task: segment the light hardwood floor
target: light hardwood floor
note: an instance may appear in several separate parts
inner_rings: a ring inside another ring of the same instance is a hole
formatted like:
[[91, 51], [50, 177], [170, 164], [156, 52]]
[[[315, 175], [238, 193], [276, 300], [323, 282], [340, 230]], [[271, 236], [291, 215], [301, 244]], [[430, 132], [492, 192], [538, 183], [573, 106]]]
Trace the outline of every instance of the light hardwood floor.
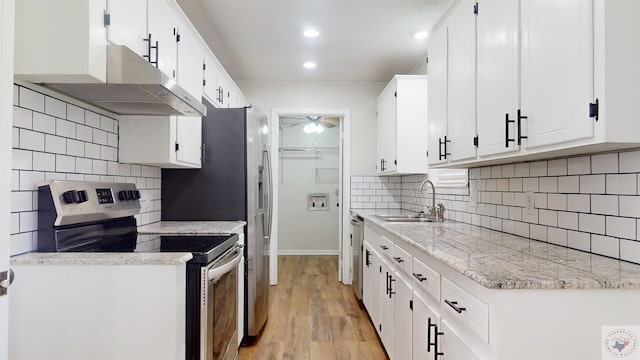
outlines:
[[268, 322], [262, 335], [254, 345], [240, 348], [238, 360], [278, 360], [282, 359], [299, 360], [344, 360], [348, 359], [385, 360], [387, 357], [380, 343], [364, 309], [360, 308], [351, 287], [342, 284], [337, 280], [338, 256], [278, 256], [278, 285], [270, 287], [270, 309]]

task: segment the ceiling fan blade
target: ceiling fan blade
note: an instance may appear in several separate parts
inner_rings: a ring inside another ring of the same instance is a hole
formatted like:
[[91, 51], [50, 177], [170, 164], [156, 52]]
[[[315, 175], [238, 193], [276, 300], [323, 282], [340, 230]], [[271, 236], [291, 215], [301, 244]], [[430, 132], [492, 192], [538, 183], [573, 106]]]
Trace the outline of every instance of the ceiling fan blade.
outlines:
[[327, 121], [329, 119], [319, 120], [319, 124], [326, 128], [332, 128], [336, 125], [331, 122]]

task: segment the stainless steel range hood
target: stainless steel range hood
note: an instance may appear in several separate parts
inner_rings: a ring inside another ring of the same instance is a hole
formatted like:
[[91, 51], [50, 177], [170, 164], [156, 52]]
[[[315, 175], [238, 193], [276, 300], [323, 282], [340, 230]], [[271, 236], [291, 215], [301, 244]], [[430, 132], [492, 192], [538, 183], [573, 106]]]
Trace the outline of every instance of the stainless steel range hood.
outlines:
[[41, 84], [59, 92], [120, 115], [167, 115], [206, 116], [206, 107], [197, 99], [190, 95], [171, 78], [162, 73], [159, 69], [125, 46], [115, 45], [107, 45], [107, 82], [102, 84], [90, 83], [47, 83]]

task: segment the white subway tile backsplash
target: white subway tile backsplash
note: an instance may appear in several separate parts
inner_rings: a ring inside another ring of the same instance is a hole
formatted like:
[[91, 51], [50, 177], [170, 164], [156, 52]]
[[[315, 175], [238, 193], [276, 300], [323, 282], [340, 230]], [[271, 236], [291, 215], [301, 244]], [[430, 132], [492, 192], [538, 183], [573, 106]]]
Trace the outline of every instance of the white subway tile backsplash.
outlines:
[[118, 146], [118, 137], [116, 134], [112, 133], [108, 133], [107, 136], [107, 144], [112, 147], [117, 148]]
[[624, 260], [633, 262], [640, 263], [640, 241], [632, 241], [624, 239], [620, 239], [620, 258]]
[[557, 211], [540, 209], [542, 210], [539, 210], [539, 223], [542, 225], [557, 227], [558, 223], [557, 219], [558, 221]]
[[511, 178], [515, 177], [515, 165], [513, 164], [508, 164], [506, 165], [502, 165], [501, 174], [502, 174], [502, 178]]
[[620, 216], [640, 218], [640, 196], [619, 196], [619, 214]]
[[612, 195], [591, 195], [591, 212], [596, 214], [617, 215], [619, 210], [618, 203], [618, 196]]
[[28, 109], [40, 112], [44, 112], [44, 95], [23, 87], [20, 87], [19, 92], [19, 106]]
[[530, 163], [526, 162], [528, 163], [516, 163], [515, 166], [515, 177], [529, 177], [530, 175]]
[[558, 191], [558, 178], [556, 177], [542, 177], [544, 178], [540, 178], [540, 182], [539, 184], [540, 188], [540, 192], [554, 193]]
[[579, 230], [585, 232], [593, 233], [598, 234], [605, 234], [605, 216], [600, 215], [586, 214], [581, 213], [579, 216]]
[[66, 103], [52, 97], [46, 96], [45, 99], [45, 113], [52, 116], [62, 118], [67, 118], [67, 112]]
[[636, 218], [628, 218], [612, 216], [607, 216], [606, 221], [606, 235], [611, 236], [629, 239], [636, 239]]
[[13, 105], [19, 105], [19, 87], [16, 85], [14, 85], [13, 88]]
[[537, 224], [531, 224], [530, 227], [530, 237], [533, 239], [546, 242], [548, 241], [548, 230], [547, 226], [535, 225]]
[[20, 129], [20, 147], [23, 149], [39, 151], [44, 151], [44, 134], [42, 133], [32, 131], [24, 129]]
[[66, 104], [67, 108], [67, 114], [66, 118], [67, 120], [72, 121], [78, 124], [84, 124], [85, 120], [85, 114], [84, 109], [81, 108], [77, 106], [70, 104]]
[[548, 195], [545, 193], [535, 193], [534, 196], [534, 207], [537, 208], [547, 208], [548, 206]]
[[79, 173], [87, 174], [91, 174], [93, 171], [93, 162], [91, 159], [83, 158], [76, 158], [76, 167], [75, 171]]
[[62, 137], [53, 135], [48, 135], [48, 133], [45, 137], [45, 151], [49, 153], [62, 154], [66, 154], [67, 151], [66, 146], [66, 139]]
[[62, 155], [56, 155], [56, 171], [59, 172], [75, 172], [75, 158], [70, 156]]
[[620, 166], [619, 173], [636, 173], [640, 172], [640, 149], [635, 151], [625, 152], [621, 152], [619, 155]]
[[56, 119], [56, 134], [60, 136], [71, 138], [75, 138], [76, 136], [76, 124], [73, 122], [61, 119]]
[[480, 178], [483, 179], [487, 179], [491, 178], [491, 167], [482, 167], [480, 170]]
[[522, 191], [526, 192], [530, 191], [537, 192], [539, 191], [539, 178], [524, 178], [522, 184]]
[[36, 211], [32, 211], [30, 212], [25, 212], [19, 213], [20, 221], [19, 232], [25, 232], [36, 231], [38, 227], [37, 221], [38, 217]]
[[16, 127], [28, 129], [33, 129], [33, 111], [15, 106], [14, 105], [13, 112], [13, 126]]
[[558, 176], [567, 175], [567, 159], [555, 159], [557, 160], [552, 160], [548, 161], [548, 175], [551, 176]]
[[12, 147], [17, 148], [19, 148], [20, 132], [19, 128], [14, 128], [16, 127], [12, 128]]
[[580, 193], [579, 180], [579, 176], [563, 176], [558, 178], [558, 192], [563, 193]]
[[591, 156], [582, 156], [580, 157], [568, 158], [568, 175], [574, 175], [591, 174]]
[[590, 234], [582, 232], [574, 231], [568, 231], [568, 247], [584, 251], [591, 252], [591, 247]]
[[548, 194], [548, 201], [547, 206], [549, 209], [560, 210], [567, 210], [567, 195], [563, 194]]
[[66, 142], [67, 151], [67, 155], [84, 157], [85, 153], [84, 142], [76, 140], [71, 139], [67, 139]]
[[33, 116], [33, 125], [32, 129], [36, 131], [42, 132], [50, 134], [55, 134], [56, 130], [56, 119], [52, 116], [36, 112], [32, 112]]
[[532, 177], [539, 176], [547, 176], [547, 161], [536, 161], [538, 162], [534, 162], [530, 163], [530, 169], [529, 167], [530, 175], [528, 175]]
[[85, 111], [85, 125], [95, 128], [100, 128], [101, 124], [100, 115], [90, 111], [86, 110]]
[[579, 230], [578, 221], [578, 213], [571, 212], [567, 212], [559, 211], [558, 214], [558, 227], [573, 230]]
[[93, 140], [93, 129], [90, 127], [83, 125], [76, 125], [76, 132], [77, 140], [83, 141], [86, 142], [92, 142]]
[[9, 249], [10, 247], [11, 254], [15, 255], [24, 253], [29, 252], [33, 250], [33, 232], [27, 232], [25, 233], [11, 234], [10, 239], [10, 244]]
[[502, 167], [498, 165], [491, 167], [491, 177], [494, 178], [501, 178], [502, 176], [502, 172], [501, 174]]
[[498, 179], [496, 186], [498, 191], [504, 192], [509, 191], [509, 179]]
[[105, 146], [101, 146], [100, 149], [100, 159], [110, 161], [115, 161], [116, 159], [116, 153], [117, 153], [116, 149], [111, 147]]
[[36, 189], [40, 184], [44, 182], [45, 178], [44, 172], [34, 171], [20, 171], [20, 175], [19, 188], [21, 190], [32, 190]]
[[93, 162], [93, 172], [94, 174], [105, 175], [107, 174], [107, 163], [106, 161], [98, 160], [92, 160]]
[[618, 173], [618, 153], [611, 153], [609, 154], [593, 155], [591, 158], [591, 170], [592, 174], [607, 173]]
[[11, 193], [11, 206], [12, 212], [17, 212], [30, 211], [34, 210], [33, 205], [33, 199], [31, 191], [15, 191]]
[[17, 170], [12, 170], [11, 186], [11, 190], [13, 191], [15, 190], [19, 190], [19, 171]]
[[29, 170], [33, 169], [33, 155], [32, 157], [33, 152], [24, 150], [16, 149], [12, 149], [12, 168], [15, 170]]
[[55, 171], [55, 156], [56, 155], [42, 152], [33, 152], [33, 170], [48, 171]]
[[101, 155], [101, 149], [100, 145], [95, 144], [91, 143], [86, 143], [84, 144], [85, 150], [85, 156], [88, 158], [96, 159], [100, 159]]
[[590, 212], [591, 196], [587, 194], [568, 194], [567, 197], [567, 210], [571, 211], [582, 212]]
[[548, 230], [548, 242], [554, 244], [567, 247], [568, 243], [568, 231], [564, 229], [561, 229], [553, 227], [549, 227]]
[[584, 175], [580, 177], [580, 193], [604, 194], [606, 190], [605, 183], [605, 175]]
[[16, 233], [20, 232], [20, 213], [11, 213], [10, 218], [10, 233]]
[[594, 253], [611, 257], [618, 258], [620, 254], [619, 239], [611, 237], [604, 236], [592, 234], [591, 237], [591, 251]]
[[519, 192], [523, 191], [523, 179], [521, 178], [513, 178], [509, 179], [509, 191], [514, 192]]
[[606, 177], [606, 194], [614, 194], [633, 195], [637, 194], [637, 174], [607, 174]]

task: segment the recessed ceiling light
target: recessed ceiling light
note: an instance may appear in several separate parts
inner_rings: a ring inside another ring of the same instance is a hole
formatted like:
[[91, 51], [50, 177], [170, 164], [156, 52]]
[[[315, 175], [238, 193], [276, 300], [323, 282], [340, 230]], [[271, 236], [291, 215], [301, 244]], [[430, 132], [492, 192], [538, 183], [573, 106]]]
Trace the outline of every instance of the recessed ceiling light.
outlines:
[[311, 29], [310, 29], [303, 31], [303, 35], [310, 38], [314, 38], [319, 36], [319, 31]]
[[316, 67], [316, 63], [312, 62], [305, 62], [303, 65], [305, 68], [310, 69], [314, 68]]
[[426, 31], [419, 31], [414, 34], [414, 38], [420, 40], [424, 39], [428, 36], [428, 32]]

